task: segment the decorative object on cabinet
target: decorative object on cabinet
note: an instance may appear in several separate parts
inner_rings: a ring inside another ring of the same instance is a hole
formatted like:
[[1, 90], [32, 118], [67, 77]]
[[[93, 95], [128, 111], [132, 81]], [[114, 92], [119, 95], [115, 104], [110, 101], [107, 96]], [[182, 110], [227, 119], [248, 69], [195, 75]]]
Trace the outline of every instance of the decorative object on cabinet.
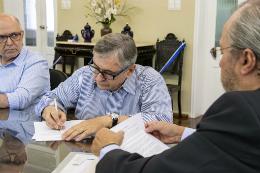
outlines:
[[101, 30], [101, 37], [107, 34], [112, 33], [112, 29], [110, 27], [111, 24], [103, 24], [102, 23], [103, 27]]
[[[182, 42], [177, 40], [177, 39], [173, 33], [169, 33], [165, 38], [165, 40], [160, 41], [157, 38], [156, 47], [155, 70], [160, 71], [172, 56], [179, 47], [180, 46]], [[181, 91], [182, 75], [183, 57], [184, 53], [184, 49], [182, 49], [178, 56], [175, 59], [172, 63], [172, 64], [168, 66], [162, 74], [170, 74], [177, 75], [178, 77], [178, 84], [174, 85], [175, 84], [167, 84], [168, 89], [171, 96], [172, 102], [173, 104], [173, 94], [174, 92], [178, 92], [178, 102], [179, 118], [182, 118], [181, 105]]]
[[84, 42], [91, 42], [91, 40], [94, 36], [95, 32], [94, 30], [91, 30], [91, 26], [87, 23], [84, 27], [85, 28], [81, 30], [82, 37], [84, 38]]
[[56, 41], [67, 41], [74, 38], [74, 37], [69, 30], [65, 30], [61, 36], [58, 35], [60, 34], [57, 34]]
[[77, 33], [73, 39], [76, 43], [78, 40], [78, 36]]
[[[109, 1], [105, 0], [106, 1], [91, 0], [93, 1], [88, 1], [87, 5], [85, 5], [85, 8], [91, 11], [88, 14], [84, 16], [87, 17], [92, 17], [96, 19], [98, 21], [95, 23], [100, 23], [105, 24], [101, 30], [101, 36], [103, 36], [102, 34], [112, 33], [112, 30], [108, 24], [111, 24], [116, 21], [115, 16], [121, 16], [126, 18], [128, 20], [126, 21], [131, 21], [130, 15], [131, 16], [142, 11], [141, 8], [137, 7], [129, 7], [126, 5], [126, 1], [121, 7], [120, 2], [120, 0], [113, 0]], [[119, 8], [122, 7], [120, 12], [119, 13]], [[102, 30], [103, 28], [103, 32]]]
[[127, 25], [129, 24], [127, 23], [126, 22], [126, 26], [125, 26], [123, 31], [120, 33], [123, 34], [128, 35], [132, 37], [133, 39], [133, 32], [131, 31], [131, 27]]

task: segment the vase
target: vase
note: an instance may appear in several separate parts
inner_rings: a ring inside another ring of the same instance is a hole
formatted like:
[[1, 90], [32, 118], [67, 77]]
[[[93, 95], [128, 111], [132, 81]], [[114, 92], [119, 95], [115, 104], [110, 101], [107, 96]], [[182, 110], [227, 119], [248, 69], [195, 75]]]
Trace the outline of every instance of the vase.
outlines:
[[111, 24], [103, 24], [102, 23], [103, 27], [101, 30], [101, 37], [107, 34], [112, 33], [112, 29], [110, 27]]

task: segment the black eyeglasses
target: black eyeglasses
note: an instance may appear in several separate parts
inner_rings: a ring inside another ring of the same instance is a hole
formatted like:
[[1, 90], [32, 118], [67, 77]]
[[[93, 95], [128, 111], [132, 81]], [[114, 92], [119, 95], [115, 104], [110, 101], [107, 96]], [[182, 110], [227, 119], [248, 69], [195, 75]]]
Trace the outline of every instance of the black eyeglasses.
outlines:
[[5, 43], [7, 41], [8, 37], [13, 41], [16, 41], [20, 39], [21, 37], [21, 31], [20, 33], [18, 32], [13, 32], [15, 33], [11, 33], [10, 35], [0, 35], [0, 43]]
[[7, 164], [11, 164], [12, 163], [18, 166], [25, 164], [25, 163], [24, 159], [20, 158], [21, 157], [16, 157], [13, 162], [12, 162], [10, 157], [4, 157], [6, 158], [1, 158], [0, 161], [0, 163]]
[[213, 47], [210, 51], [211, 54], [213, 59], [216, 60], [217, 58], [217, 51], [229, 48], [231, 47], [228, 47], [216, 50], [218, 49], [215, 47]]
[[113, 79], [121, 73], [129, 67], [127, 67], [125, 68], [114, 75], [110, 74], [109, 73], [100, 71], [100, 70], [93, 66], [94, 65], [90, 63], [93, 61], [93, 57], [88, 64], [88, 65], [90, 69], [93, 73], [97, 74], [101, 73], [105, 79], [110, 80], [115, 80]]

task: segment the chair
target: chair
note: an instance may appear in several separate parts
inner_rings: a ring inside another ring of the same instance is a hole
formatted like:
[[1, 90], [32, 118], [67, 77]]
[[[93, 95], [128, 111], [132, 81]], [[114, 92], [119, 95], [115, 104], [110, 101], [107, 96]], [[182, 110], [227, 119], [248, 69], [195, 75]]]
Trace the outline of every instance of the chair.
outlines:
[[50, 76], [50, 80], [51, 90], [55, 89], [60, 83], [64, 81], [68, 78], [66, 74], [61, 71], [54, 69], [49, 69]]
[[[165, 40], [161, 41], [160, 42], [158, 38], [156, 44], [156, 50], [155, 69], [159, 72], [162, 68], [168, 61], [174, 53], [179, 47], [181, 42], [177, 40], [177, 39], [174, 34], [170, 33], [165, 37]], [[179, 118], [182, 118], [181, 105], [181, 93], [182, 73], [183, 59], [184, 49], [183, 49], [173, 62], [162, 74], [173, 74], [178, 76], [178, 84], [176, 85], [171, 84], [167, 84], [168, 90], [171, 96], [171, 100], [173, 105], [173, 93], [178, 92], [178, 102]]]

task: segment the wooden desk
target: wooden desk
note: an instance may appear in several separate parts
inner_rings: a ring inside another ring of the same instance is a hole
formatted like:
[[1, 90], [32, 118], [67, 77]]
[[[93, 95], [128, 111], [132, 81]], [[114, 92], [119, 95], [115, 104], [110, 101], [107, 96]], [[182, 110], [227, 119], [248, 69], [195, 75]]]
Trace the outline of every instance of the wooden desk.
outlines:
[[[58, 41], [57, 40], [56, 45], [55, 49], [54, 47], [55, 53], [54, 63], [58, 58], [60, 56], [64, 57], [63, 58], [60, 63], [61, 65], [62, 63], [62, 71], [66, 74], [66, 70], [65, 65], [67, 64], [71, 65], [71, 73], [69, 74], [72, 74], [74, 70], [74, 62], [75, 58], [84, 58], [84, 66], [87, 65], [93, 56], [92, 51], [93, 53], [93, 48], [96, 43], [95, 42], [91, 43], [77, 42], [66, 42]], [[138, 52], [137, 62], [135, 63], [140, 64], [146, 66], [151, 66], [152, 68], [152, 63], [153, 57], [155, 53], [155, 43], [150, 44], [148, 43], [136, 43], [137, 48]]]

